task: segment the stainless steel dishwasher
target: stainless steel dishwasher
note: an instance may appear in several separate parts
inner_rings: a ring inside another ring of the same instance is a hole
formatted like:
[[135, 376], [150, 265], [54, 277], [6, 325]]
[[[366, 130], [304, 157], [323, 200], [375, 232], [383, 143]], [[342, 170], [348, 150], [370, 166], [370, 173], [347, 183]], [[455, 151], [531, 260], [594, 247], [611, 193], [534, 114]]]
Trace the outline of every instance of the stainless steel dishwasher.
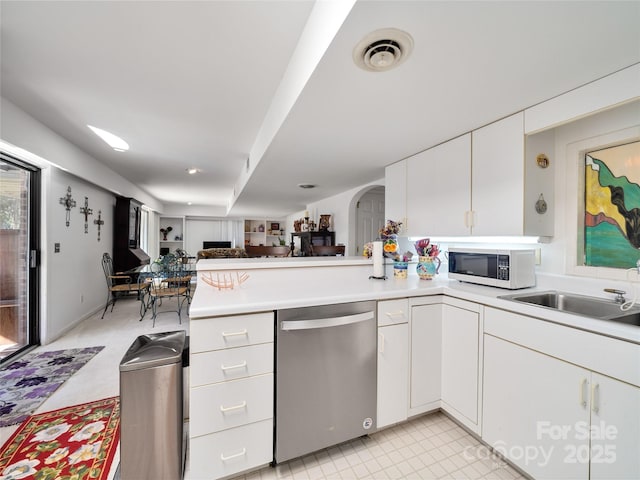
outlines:
[[275, 462], [279, 463], [372, 432], [376, 427], [377, 345], [376, 301], [332, 305], [281, 310], [277, 311], [276, 332], [276, 377]]

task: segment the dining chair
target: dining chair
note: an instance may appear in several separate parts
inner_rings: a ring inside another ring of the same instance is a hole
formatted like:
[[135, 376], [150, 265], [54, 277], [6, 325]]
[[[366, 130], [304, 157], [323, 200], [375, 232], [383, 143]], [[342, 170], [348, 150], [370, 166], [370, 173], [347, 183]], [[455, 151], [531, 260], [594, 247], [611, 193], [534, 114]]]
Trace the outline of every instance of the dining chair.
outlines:
[[[161, 263], [154, 263], [151, 267], [149, 296], [152, 313], [153, 326], [155, 326], [155, 321], [159, 313], [166, 313], [175, 311], [178, 315], [180, 325], [181, 323], [181, 311], [185, 301], [190, 302], [190, 288], [191, 276], [180, 272], [177, 268], [171, 265], [166, 266]], [[175, 299], [177, 303], [176, 310], [170, 310], [158, 312], [158, 308], [165, 299]]]
[[175, 263], [170, 264], [165, 267], [166, 277], [166, 281], [168, 284], [182, 286], [186, 288], [187, 303], [190, 304], [192, 295], [191, 292], [192, 272], [189, 268], [189, 264], [183, 262], [183, 257], [178, 257]]
[[320, 245], [311, 245], [311, 256], [345, 256], [345, 246], [343, 245], [328, 246]]
[[133, 282], [132, 277], [121, 273], [115, 274], [113, 270], [113, 262], [109, 253], [105, 252], [102, 257], [102, 265], [108, 289], [107, 296], [107, 301], [101, 318], [103, 318], [110, 304], [111, 306], [111, 313], [118, 298], [122, 296], [135, 294], [140, 302], [140, 314], [142, 319], [146, 312], [145, 294], [148, 292], [149, 284], [138, 282]]

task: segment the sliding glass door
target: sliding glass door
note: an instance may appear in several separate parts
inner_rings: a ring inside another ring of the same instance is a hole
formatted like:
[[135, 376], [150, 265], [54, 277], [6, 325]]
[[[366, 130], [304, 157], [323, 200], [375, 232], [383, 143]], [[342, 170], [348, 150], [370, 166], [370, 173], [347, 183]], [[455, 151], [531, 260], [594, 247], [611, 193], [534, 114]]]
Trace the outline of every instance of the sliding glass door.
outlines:
[[38, 274], [39, 230], [39, 209], [40, 171], [0, 152], [0, 363], [7, 361], [10, 357], [31, 346], [39, 343]]

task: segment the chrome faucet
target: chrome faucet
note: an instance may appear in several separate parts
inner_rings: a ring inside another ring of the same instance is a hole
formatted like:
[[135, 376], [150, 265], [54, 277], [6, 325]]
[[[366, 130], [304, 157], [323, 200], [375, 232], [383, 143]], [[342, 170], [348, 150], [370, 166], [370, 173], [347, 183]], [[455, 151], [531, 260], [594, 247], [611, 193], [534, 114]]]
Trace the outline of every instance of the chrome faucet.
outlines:
[[624, 294], [626, 294], [626, 291], [618, 290], [617, 289], [605, 288], [604, 291], [608, 293], [611, 293], [616, 295], [616, 297], [613, 302], [620, 304], [624, 304], [626, 301]]

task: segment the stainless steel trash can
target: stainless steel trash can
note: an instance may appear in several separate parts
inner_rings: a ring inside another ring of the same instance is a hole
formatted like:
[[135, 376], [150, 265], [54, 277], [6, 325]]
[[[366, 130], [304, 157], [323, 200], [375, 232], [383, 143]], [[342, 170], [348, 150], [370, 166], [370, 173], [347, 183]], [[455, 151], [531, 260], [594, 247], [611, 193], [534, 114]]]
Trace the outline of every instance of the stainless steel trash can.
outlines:
[[183, 444], [183, 350], [185, 346], [186, 332], [180, 331], [143, 335], [138, 337], [125, 354], [120, 364], [121, 434], [120, 445], [120, 479], [125, 480], [161, 479], [174, 480], [182, 479], [183, 472], [185, 448]]

